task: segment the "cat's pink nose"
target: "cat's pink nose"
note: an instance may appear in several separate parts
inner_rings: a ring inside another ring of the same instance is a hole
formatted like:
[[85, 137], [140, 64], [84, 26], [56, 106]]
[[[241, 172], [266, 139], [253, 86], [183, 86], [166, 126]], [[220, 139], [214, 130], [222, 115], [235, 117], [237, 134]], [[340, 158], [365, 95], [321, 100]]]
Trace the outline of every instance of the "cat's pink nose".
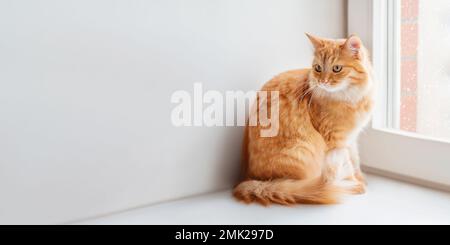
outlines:
[[319, 81], [319, 82], [323, 83], [327, 83], [330, 81], [327, 79], [322, 79], [320, 80]]

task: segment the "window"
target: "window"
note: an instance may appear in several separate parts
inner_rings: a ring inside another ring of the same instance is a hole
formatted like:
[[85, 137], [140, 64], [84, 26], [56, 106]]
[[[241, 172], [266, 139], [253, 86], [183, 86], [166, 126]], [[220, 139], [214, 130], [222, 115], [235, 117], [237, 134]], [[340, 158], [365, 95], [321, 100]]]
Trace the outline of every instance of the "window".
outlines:
[[450, 187], [450, 0], [349, 0], [349, 33], [362, 33], [362, 37], [372, 51], [374, 68], [379, 85], [378, 101], [371, 128], [361, 135], [360, 143], [362, 163], [367, 167], [446, 187]]
[[414, 132], [428, 136], [450, 140], [450, 2], [446, 0], [401, 0], [398, 16], [394, 16], [400, 23], [400, 73], [401, 84], [400, 89], [400, 98], [399, 121], [398, 129]]

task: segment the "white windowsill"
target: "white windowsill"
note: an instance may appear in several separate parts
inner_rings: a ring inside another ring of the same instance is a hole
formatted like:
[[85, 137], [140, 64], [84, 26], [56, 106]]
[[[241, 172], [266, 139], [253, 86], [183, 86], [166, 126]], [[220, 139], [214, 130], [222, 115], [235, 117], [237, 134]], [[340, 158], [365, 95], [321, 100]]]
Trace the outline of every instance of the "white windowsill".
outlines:
[[290, 207], [286, 207], [275, 205], [268, 207], [263, 207], [259, 205], [245, 205], [234, 200], [229, 191], [218, 192], [150, 206], [82, 222], [77, 224], [227, 224], [231, 225], [236, 224], [346, 224], [450, 224], [450, 193], [443, 192], [370, 174], [368, 178], [369, 183], [367, 195], [345, 197], [342, 204], [325, 206], [307, 205], [301, 205]]

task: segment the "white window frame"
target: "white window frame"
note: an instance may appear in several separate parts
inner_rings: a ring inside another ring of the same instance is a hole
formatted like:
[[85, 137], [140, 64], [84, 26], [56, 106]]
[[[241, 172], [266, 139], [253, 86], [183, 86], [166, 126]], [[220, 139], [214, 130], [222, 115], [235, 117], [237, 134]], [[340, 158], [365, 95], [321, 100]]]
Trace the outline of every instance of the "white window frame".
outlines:
[[372, 123], [361, 135], [359, 141], [362, 166], [367, 171], [386, 175], [450, 191], [450, 142], [421, 135], [392, 129], [390, 128], [399, 128], [399, 115], [400, 101], [400, 22], [400, 0], [348, 0], [348, 34], [356, 33], [360, 36], [371, 51], [377, 86], [377, 103]]

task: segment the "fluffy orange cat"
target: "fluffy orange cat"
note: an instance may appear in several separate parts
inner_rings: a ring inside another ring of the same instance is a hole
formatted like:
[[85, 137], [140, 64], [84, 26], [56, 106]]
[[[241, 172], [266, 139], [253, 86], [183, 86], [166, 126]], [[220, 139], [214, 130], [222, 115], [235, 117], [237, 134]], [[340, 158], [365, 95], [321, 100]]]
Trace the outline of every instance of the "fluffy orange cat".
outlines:
[[[370, 119], [373, 104], [374, 86], [368, 52], [358, 37], [353, 35], [346, 39], [333, 40], [307, 35], [315, 49], [312, 69], [293, 70], [280, 74], [264, 85], [261, 91], [279, 91], [279, 131], [275, 137], [261, 137], [260, 133], [262, 126], [246, 126], [244, 143], [244, 170], [245, 180], [235, 187], [233, 196], [247, 203], [258, 202], [266, 205], [272, 203], [285, 204], [306, 203], [329, 204], [338, 202], [340, 194], [347, 193], [357, 194], [365, 192], [365, 181], [361, 171], [357, 147], [357, 139], [360, 132]], [[270, 101], [266, 101], [270, 110]]]

